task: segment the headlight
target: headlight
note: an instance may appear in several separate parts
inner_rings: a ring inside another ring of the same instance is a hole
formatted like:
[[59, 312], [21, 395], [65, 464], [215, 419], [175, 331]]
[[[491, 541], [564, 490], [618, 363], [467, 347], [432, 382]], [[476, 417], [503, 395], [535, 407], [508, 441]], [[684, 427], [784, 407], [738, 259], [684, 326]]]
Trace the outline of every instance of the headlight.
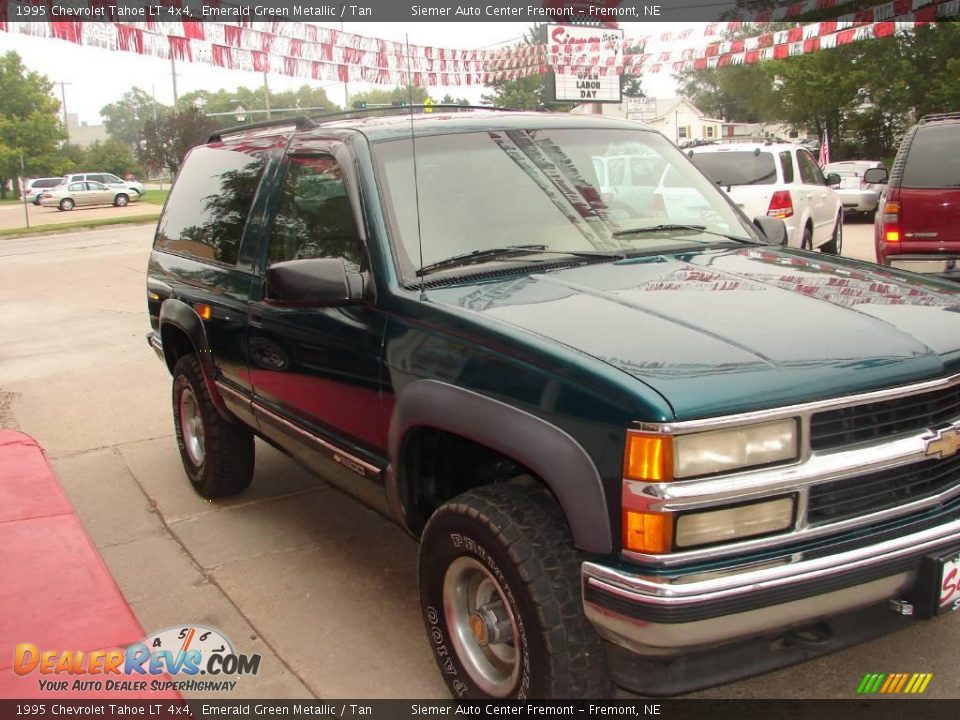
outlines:
[[674, 477], [679, 478], [707, 475], [794, 459], [798, 455], [797, 424], [794, 418], [771, 422], [674, 437]]
[[677, 436], [628, 431], [624, 459], [623, 475], [627, 479], [654, 482], [661, 482], [708, 475], [792, 460], [798, 456], [798, 424], [795, 418], [781, 420]]
[[793, 497], [784, 497], [776, 500], [751, 503], [729, 508], [684, 514], [677, 518], [676, 523], [675, 546], [680, 549], [768, 534], [788, 529], [793, 525], [795, 501]]

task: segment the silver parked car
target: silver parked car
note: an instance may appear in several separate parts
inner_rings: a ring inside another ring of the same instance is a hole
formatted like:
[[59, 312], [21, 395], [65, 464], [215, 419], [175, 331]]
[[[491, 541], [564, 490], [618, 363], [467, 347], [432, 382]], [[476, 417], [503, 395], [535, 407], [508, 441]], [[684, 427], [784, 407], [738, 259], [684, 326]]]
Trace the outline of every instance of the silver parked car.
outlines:
[[62, 211], [68, 211], [77, 206], [102, 205], [113, 205], [121, 207], [140, 199], [139, 194], [123, 189], [112, 188], [98, 182], [86, 181], [78, 182], [64, 183], [43, 193], [40, 204], [46, 207], [56, 207]]
[[27, 181], [25, 187], [24, 192], [27, 199], [35, 205], [39, 205], [44, 191], [48, 190], [57, 186], [64, 182], [64, 177], [47, 177], [45, 178], [35, 178]]
[[841, 177], [840, 186], [836, 189], [836, 193], [841, 199], [845, 213], [864, 213], [872, 215], [876, 212], [882, 185], [865, 183], [863, 179], [864, 174], [868, 169], [885, 167], [880, 161], [858, 160], [833, 162], [828, 164], [824, 170], [825, 173], [835, 173]]
[[64, 178], [65, 182], [91, 181], [101, 183], [115, 189], [123, 189], [129, 191], [127, 194], [132, 197], [132, 195], [142, 196], [145, 190], [143, 183], [135, 180], [125, 180], [111, 173], [99, 172], [81, 172], [79, 173], [69, 173]]

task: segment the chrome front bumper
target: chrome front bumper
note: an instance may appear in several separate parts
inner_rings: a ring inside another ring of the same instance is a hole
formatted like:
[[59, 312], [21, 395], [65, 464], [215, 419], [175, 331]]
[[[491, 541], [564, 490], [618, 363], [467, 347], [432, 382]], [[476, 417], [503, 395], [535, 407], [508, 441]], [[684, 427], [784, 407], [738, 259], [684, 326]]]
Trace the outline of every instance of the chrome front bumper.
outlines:
[[914, 586], [923, 556], [960, 544], [960, 520], [951, 520], [938, 526], [874, 544], [819, 557], [805, 558], [801, 552], [765, 562], [697, 574], [642, 575], [590, 562], [581, 564], [583, 602], [587, 616], [601, 636], [617, 645], [645, 655], [674, 655], [747, 638], [778, 634], [816, 620], [884, 602], [910, 590]]

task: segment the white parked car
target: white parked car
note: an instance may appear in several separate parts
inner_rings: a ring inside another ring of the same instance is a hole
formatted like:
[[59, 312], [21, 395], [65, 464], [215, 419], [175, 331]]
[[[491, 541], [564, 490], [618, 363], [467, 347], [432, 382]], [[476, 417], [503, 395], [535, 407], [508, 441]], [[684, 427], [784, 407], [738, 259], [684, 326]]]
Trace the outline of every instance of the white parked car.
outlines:
[[134, 192], [138, 197], [142, 196], [145, 191], [144, 185], [140, 182], [135, 180], [127, 181], [111, 173], [97, 172], [82, 172], [78, 173], [71, 173], [64, 176], [64, 181], [68, 183], [88, 181], [101, 183], [111, 188], [117, 189], [121, 189]]
[[789, 246], [838, 254], [842, 252], [843, 204], [833, 188], [839, 185], [840, 177], [834, 174], [824, 176], [811, 153], [800, 145], [784, 144], [746, 144], [702, 146], [687, 151], [695, 165], [709, 178], [725, 191], [736, 204], [750, 217], [765, 215], [782, 219], [787, 229]]

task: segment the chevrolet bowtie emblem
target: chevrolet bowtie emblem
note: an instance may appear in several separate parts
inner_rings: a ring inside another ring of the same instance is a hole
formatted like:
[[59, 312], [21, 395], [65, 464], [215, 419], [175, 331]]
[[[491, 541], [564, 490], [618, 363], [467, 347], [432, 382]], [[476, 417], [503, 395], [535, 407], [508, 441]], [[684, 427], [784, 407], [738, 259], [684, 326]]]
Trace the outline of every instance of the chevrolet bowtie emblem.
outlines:
[[926, 440], [925, 454], [930, 457], [945, 458], [956, 454], [960, 448], [960, 430], [955, 426], [951, 426], [936, 431], [934, 436]]

